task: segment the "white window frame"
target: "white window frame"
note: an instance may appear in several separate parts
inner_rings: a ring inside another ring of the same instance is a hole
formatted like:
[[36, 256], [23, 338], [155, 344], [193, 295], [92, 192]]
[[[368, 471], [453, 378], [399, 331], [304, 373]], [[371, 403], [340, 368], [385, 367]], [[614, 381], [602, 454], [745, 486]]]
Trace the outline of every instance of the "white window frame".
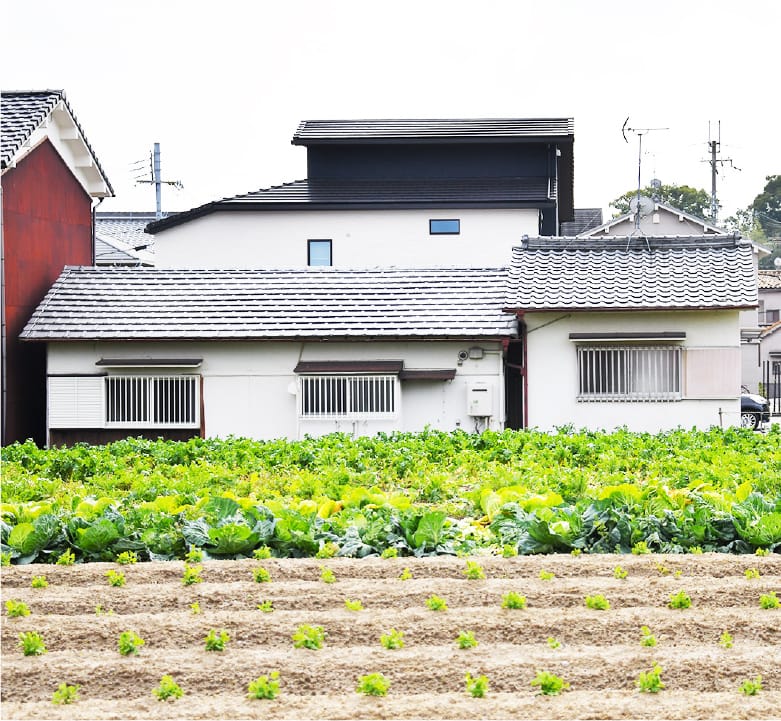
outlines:
[[577, 345], [577, 402], [625, 401], [642, 402], [679, 401], [683, 399], [683, 348], [675, 345]]
[[[104, 377], [104, 400], [105, 428], [200, 428], [200, 374], [171, 374], [167, 375], [147, 374], [110, 374]], [[175, 418], [162, 418], [156, 414], [158, 396], [161, 392], [161, 384], [173, 387], [164, 391], [170, 395], [163, 401], [165, 409], [181, 409]], [[121, 417], [116, 420], [111, 417], [115, 413]]]
[[371, 420], [394, 419], [399, 415], [400, 395], [400, 388], [398, 376], [394, 374], [303, 374], [298, 377], [297, 395], [298, 399], [298, 418], [304, 420]]

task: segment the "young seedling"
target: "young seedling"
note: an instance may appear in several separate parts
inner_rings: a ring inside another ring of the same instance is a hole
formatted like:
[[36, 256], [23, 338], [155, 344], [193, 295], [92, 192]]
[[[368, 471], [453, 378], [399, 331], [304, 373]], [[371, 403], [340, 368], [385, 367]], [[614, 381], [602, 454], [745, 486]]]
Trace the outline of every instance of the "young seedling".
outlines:
[[381, 554], [381, 558], [386, 559], [394, 558], [398, 557], [398, 549], [394, 547], [389, 547], [384, 549]]
[[330, 541], [323, 544], [316, 553], [315, 557], [320, 559], [331, 558], [335, 557], [339, 550], [339, 546], [335, 543]]
[[44, 575], [40, 575], [32, 577], [31, 584], [32, 588], [44, 588], [49, 586], [48, 581]]
[[0, 567], [7, 567], [11, 566], [11, 552], [0, 552]]
[[682, 571], [683, 570], [677, 569], [673, 571], [673, 577], [676, 579], [680, 579], [682, 575]]
[[196, 601], [192, 603], [191, 602], [190, 607], [191, 612], [193, 615], [197, 615], [201, 613], [201, 610], [200, 605], [198, 601]]
[[38, 633], [34, 631], [22, 633], [19, 634], [19, 644], [25, 656], [34, 656], [41, 655], [47, 652], [42, 636]]
[[258, 609], [265, 613], [269, 613], [274, 611], [273, 601], [266, 599], [256, 606]]
[[255, 699], [261, 699], [272, 700], [277, 697], [279, 690], [279, 672], [275, 670], [266, 675], [261, 676], [248, 684], [248, 698]]
[[269, 571], [265, 567], [260, 566], [253, 569], [253, 577], [256, 583], [264, 583], [271, 582], [271, 576]]
[[531, 682], [531, 686], [538, 686], [542, 695], [558, 695], [561, 691], [569, 688], [569, 684], [559, 677], [546, 671], [537, 670], [535, 678]]
[[376, 696], [386, 696], [390, 685], [388, 680], [382, 673], [373, 673], [360, 677], [356, 691], [365, 695]]
[[610, 604], [608, 600], [601, 594], [596, 594], [594, 595], [585, 597], [585, 605], [589, 608], [595, 610], [609, 610]]
[[672, 609], [688, 609], [691, 605], [691, 599], [687, 593], [683, 590], [670, 595], [670, 600], [667, 606]]
[[628, 572], [619, 565], [614, 568], [613, 574], [616, 579], [620, 579], [622, 580], [627, 578]]
[[216, 651], [220, 652], [224, 650], [226, 644], [230, 639], [229, 634], [222, 628], [219, 632], [214, 629], [211, 629], [205, 638], [205, 651]]
[[461, 631], [456, 639], [456, 643], [461, 650], [465, 649], [477, 647], [478, 643], [472, 631]]
[[253, 557], [257, 560], [263, 560], [271, 558], [272, 554], [271, 549], [267, 546], [262, 546], [254, 550]]
[[693, 546], [688, 549], [689, 554], [699, 555], [703, 555], [703, 551], [701, 547], [699, 546]]
[[320, 566], [321, 574], [320, 579], [323, 583], [330, 584], [336, 582], [336, 578], [333, 570], [329, 568], [324, 566]]
[[203, 580], [201, 576], [202, 566], [198, 565], [192, 566], [185, 563], [183, 571], [182, 584], [186, 586], [193, 585], [197, 583], [201, 583]]
[[138, 655], [140, 647], [145, 644], [144, 640], [137, 635], [132, 631], [125, 631], [120, 634], [118, 642], [119, 653], [124, 656], [133, 655]]
[[105, 575], [107, 576], [110, 586], [115, 587], [121, 587], [125, 585], [126, 581], [124, 573], [120, 571], [116, 571], [112, 569], [106, 572]]
[[65, 683], [61, 683], [53, 694], [52, 699], [53, 704], [63, 705], [72, 703], [78, 700], [78, 689], [81, 687], [77, 685], [70, 686]]
[[462, 572], [468, 580], [478, 580], [485, 579], [485, 575], [484, 570], [478, 562], [470, 560], [466, 560], [466, 568]]
[[347, 610], [354, 611], [359, 611], [363, 610], [363, 606], [361, 600], [352, 600], [348, 598], [345, 600], [344, 604]]
[[95, 615], [97, 616], [106, 615], [110, 615], [108, 616], [114, 615], [114, 611], [112, 609], [104, 610], [101, 604], [97, 604], [95, 607]]
[[656, 562], [655, 567], [659, 574], [663, 576], [668, 575], [670, 572], [669, 568], [660, 562]]
[[642, 647], [653, 647], [657, 645], [657, 641], [656, 637], [652, 634], [650, 628], [647, 626], [642, 626], [641, 631], [642, 635], [640, 643]]
[[775, 593], [776, 592], [772, 591], [768, 594], [762, 594], [760, 597], [760, 607], [763, 609], [775, 609], [780, 607], [781, 603]]
[[132, 551], [125, 551], [117, 555], [115, 562], [121, 565], [130, 565], [138, 563], [138, 557], [136, 552]]
[[760, 573], [757, 568], [747, 568], [744, 573], [746, 579], [760, 579]]
[[635, 543], [631, 550], [632, 554], [637, 555], [650, 554], [650, 549], [645, 541], [640, 541]]
[[389, 650], [394, 650], [402, 648], [404, 645], [403, 637], [404, 633], [393, 628], [386, 634], [384, 634], [380, 637], [380, 641], [383, 647]]
[[75, 555], [71, 549], [66, 549], [63, 553], [59, 555], [56, 561], [56, 565], [70, 566], [75, 564]]
[[574, 548], [570, 551], [570, 555], [574, 557], [577, 557], [581, 555], [582, 551], [580, 548]]
[[652, 669], [648, 671], [641, 672], [636, 681], [637, 686], [641, 692], [656, 693], [665, 687], [661, 679], [662, 668], [656, 662]]
[[767, 556], [771, 553], [768, 549], [762, 548], [760, 547], [755, 550], [755, 555], [761, 557]]
[[185, 561], [190, 564], [200, 564], [203, 560], [203, 550], [196, 548], [191, 548], [185, 556]]
[[742, 694], [749, 696], [755, 696], [762, 688], [762, 679], [761, 675], [757, 675], [753, 680], [747, 680], [743, 682], [739, 688]]
[[447, 611], [448, 609], [446, 601], [440, 597], [433, 595], [427, 599], [425, 603], [428, 608], [433, 611]]
[[733, 637], [728, 631], [724, 631], [720, 637], [719, 644], [724, 648], [728, 649], [733, 647]]
[[540, 580], [551, 580], [555, 577], [555, 573], [542, 569], [544, 570], [540, 570], [539, 575]]
[[409, 580], [413, 578], [413, 574], [411, 572], [409, 568], [405, 567], [402, 571], [399, 577], [400, 580], [403, 581]]
[[517, 548], [513, 545], [503, 545], [502, 552], [502, 557], [506, 558], [515, 557], [518, 555]]
[[556, 638], [552, 637], [548, 637], [547, 640], [547, 644], [550, 648], [555, 650], [560, 648], [561, 644]]
[[299, 626], [297, 630], [292, 636], [293, 643], [295, 648], [304, 648], [313, 650], [317, 650], [322, 648], [326, 635], [322, 626], [318, 626], [314, 627], [308, 624], [304, 624]]
[[483, 698], [488, 690], [488, 678], [484, 675], [477, 677], [473, 677], [468, 672], [465, 676], [466, 691], [474, 698]]
[[511, 591], [503, 595], [502, 599], [501, 608], [514, 610], [517, 609], [526, 609], [526, 597], [519, 594], [513, 591]]
[[30, 615], [30, 610], [26, 603], [10, 599], [5, 602], [8, 618], [23, 617]]
[[182, 697], [184, 693], [182, 689], [174, 680], [171, 675], [163, 675], [159, 684], [152, 692], [160, 701], [165, 701], [169, 699], [173, 699], [175, 700]]

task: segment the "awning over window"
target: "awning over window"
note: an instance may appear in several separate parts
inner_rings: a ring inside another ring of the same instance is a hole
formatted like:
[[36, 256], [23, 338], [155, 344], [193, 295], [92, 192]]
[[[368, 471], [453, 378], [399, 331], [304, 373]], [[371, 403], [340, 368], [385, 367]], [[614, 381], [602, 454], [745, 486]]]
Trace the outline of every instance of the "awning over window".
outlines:
[[435, 380], [446, 381], [453, 380], [456, 374], [456, 369], [404, 369], [399, 375], [400, 380], [409, 381], [416, 381]]
[[639, 332], [603, 332], [581, 333], [574, 332], [569, 334], [569, 339], [572, 341], [604, 342], [617, 341], [672, 341], [685, 340], [687, 334], [683, 331], [661, 331], [657, 332], [645, 331]]
[[102, 358], [94, 365], [108, 367], [173, 367], [188, 368], [201, 366], [203, 358]]
[[305, 374], [360, 373], [389, 374], [399, 374], [403, 368], [403, 361], [387, 360], [369, 360], [367, 361], [300, 361], [293, 370], [297, 374]]

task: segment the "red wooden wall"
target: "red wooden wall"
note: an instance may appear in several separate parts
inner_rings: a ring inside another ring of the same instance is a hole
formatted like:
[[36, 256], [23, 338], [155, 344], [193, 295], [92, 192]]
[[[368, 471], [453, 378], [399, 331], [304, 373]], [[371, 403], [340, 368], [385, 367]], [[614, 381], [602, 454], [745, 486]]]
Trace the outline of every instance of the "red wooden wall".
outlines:
[[4, 298], [6, 318], [6, 415], [3, 426], [3, 444], [32, 437], [41, 446], [46, 441], [46, 374], [45, 345], [40, 343], [21, 343], [18, 337], [35, 308], [66, 265], [92, 265], [92, 236], [91, 199], [51, 144], [46, 140], [2, 176], [2, 196], [4, 259]]

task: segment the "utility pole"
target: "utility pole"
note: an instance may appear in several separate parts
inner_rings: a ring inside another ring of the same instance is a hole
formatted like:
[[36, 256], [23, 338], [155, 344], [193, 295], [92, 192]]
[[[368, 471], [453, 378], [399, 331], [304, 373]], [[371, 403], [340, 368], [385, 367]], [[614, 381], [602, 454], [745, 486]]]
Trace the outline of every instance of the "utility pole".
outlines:
[[151, 180], [140, 179], [136, 182], [151, 184], [155, 185], [156, 205], [156, 219], [162, 219], [161, 186], [164, 184], [173, 186], [179, 189], [183, 187], [181, 181], [167, 181], [161, 179], [160, 143], [155, 142], [151, 162]]
[[710, 163], [711, 169], [711, 221], [714, 225], [717, 224], [718, 208], [719, 208], [717, 196], [717, 186], [718, 164], [723, 166], [726, 162], [734, 169], [740, 171], [741, 169], [734, 166], [732, 159], [721, 159], [717, 157], [720, 146], [720, 119], [718, 122], [718, 140], [711, 140], [710, 123], [709, 121], [709, 134], [708, 147], [710, 151], [710, 159], [704, 162]]

